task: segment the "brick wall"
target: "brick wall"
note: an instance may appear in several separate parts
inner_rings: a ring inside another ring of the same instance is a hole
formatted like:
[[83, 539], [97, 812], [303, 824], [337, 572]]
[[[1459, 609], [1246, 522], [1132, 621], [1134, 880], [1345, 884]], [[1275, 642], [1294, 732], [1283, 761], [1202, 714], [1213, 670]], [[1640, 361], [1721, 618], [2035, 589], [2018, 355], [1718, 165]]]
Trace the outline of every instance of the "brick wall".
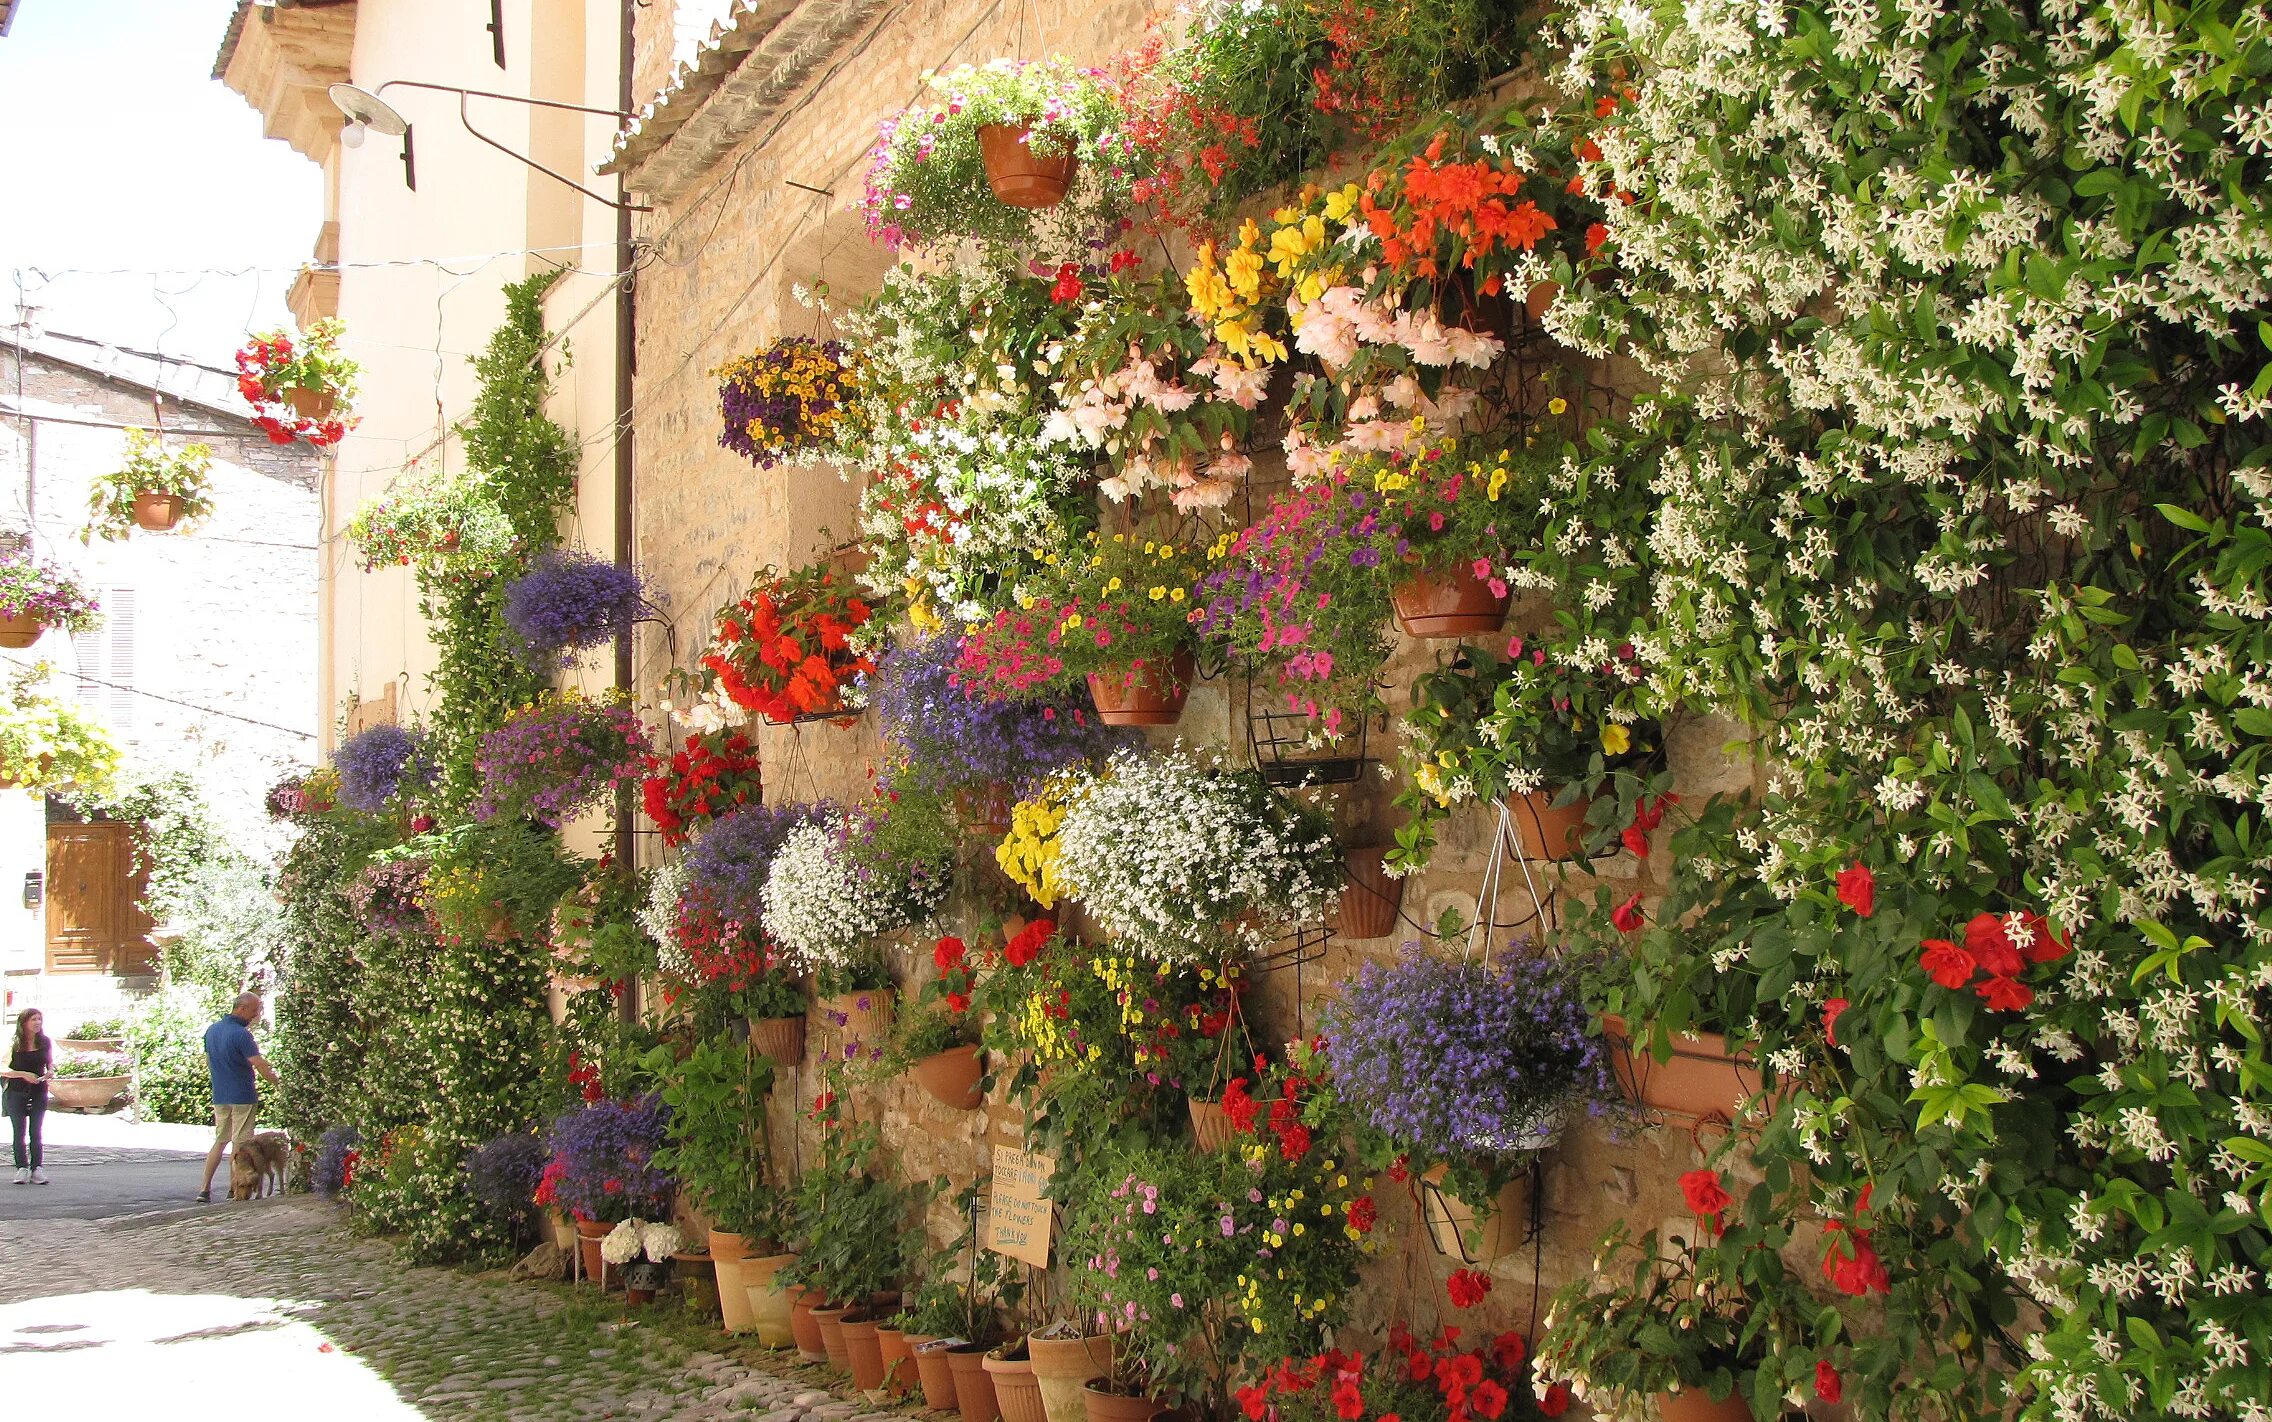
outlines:
[[[676, 619], [678, 664], [689, 666], [703, 639], [707, 613], [764, 565], [804, 562], [853, 528], [856, 490], [825, 466], [760, 470], [718, 448], [715, 367], [779, 334], [813, 331], [814, 316], [791, 301], [791, 284], [824, 280], [842, 298], [870, 290], [891, 258], [868, 244], [848, 203], [857, 195], [876, 120], [916, 95], [923, 72], [1007, 54], [1098, 61], [1141, 36], [1144, 7], [1121, 0], [1033, 8], [944, 0], [895, 9], [833, 61], [825, 87], [795, 96], [795, 111], [760, 148], [745, 140], [690, 189], [688, 198], [641, 221], [655, 259], [640, 275], [637, 390], [639, 560]], [[1527, 1250], [1494, 1266], [1498, 1284], [1487, 1304], [1458, 1320], [1471, 1328], [1530, 1323], [1535, 1281], [1550, 1288], [1586, 1269], [1600, 1229], [1619, 1216], [1647, 1224], [1684, 1217], [1674, 1179], [1695, 1162], [1696, 1144], [1686, 1132], [1658, 1127], [1622, 1143], [1581, 1122], [1548, 1158], [1544, 1199], [1547, 1226], [1535, 1257]], [[1332, 941], [1318, 960], [1267, 976], [1258, 994], [1257, 1039], [1280, 1039], [1315, 1026], [1317, 1001], [1366, 959], [1385, 959], [1447, 912], [1475, 918], [1495, 821], [1476, 811], [1448, 825], [1432, 868], [1408, 882], [1399, 933], [1369, 942]], [[872, 716], [845, 730], [825, 725], [763, 730], [769, 797], [859, 796], [879, 754]], [[1396, 1187], [1382, 1180], [1383, 1254], [1371, 1264], [1358, 1322], [1404, 1316], [1420, 1326], [1446, 1313], [1442, 1281], [1452, 1265], [1433, 1254]], [[986, 1130], [1015, 1129], [1009, 1118], [949, 1113], [897, 1083], [873, 1095], [909, 1176], [969, 1179], [982, 1163]], [[1671, 755], [1684, 797], [1751, 787], [1756, 769], [1732, 725], [1698, 723], [1671, 735]], [[1243, 683], [1210, 679], [1197, 688], [1173, 738], [1245, 752], [1247, 700]], [[1397, 817], [1377, 766], [1344, 794], [1336, 816], [1346, 843], [1386, 842]], [[1659, 887], [1652, 864], [1623, 853], [1571, 878], [1571, 891], [1590, 897], [1598, 881], [1622, 894]], [[1396, 699], [1438, 655], [1438, 645], [1403, 639], [1384, 677]], [[659, 636], [640, 640], [640, 686], [653, 689], [673, 659]], [[1514, 873], [1493, 917], [1501, 923], [1535, 913], [1521, 875]], [[795, 1094], [777, 1093], [775, 1140], [791, 1125], [791, 1103], [811, 1096], [810, 1072]], [[1369, 755], [1394, 763], [1393, 716], [1373, 726]], [[1518, 608], [1511, 631], [1545, 625], [1549, 608]], [[928, 969], [926, 953], [899, 953], [903, 982]], [[1551, 904], [1564, 874], [1551, 870], [1536, 884]], [[786, 179], [834, 191], [826, 198], [783, 186]]]

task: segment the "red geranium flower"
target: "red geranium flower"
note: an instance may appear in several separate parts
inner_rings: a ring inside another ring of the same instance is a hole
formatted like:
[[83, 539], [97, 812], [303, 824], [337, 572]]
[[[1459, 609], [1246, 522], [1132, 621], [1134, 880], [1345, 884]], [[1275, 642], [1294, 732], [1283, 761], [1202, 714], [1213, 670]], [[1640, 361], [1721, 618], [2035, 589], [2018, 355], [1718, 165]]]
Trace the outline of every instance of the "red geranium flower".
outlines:
[[2034, 993], [2031, 987], [2009, 976], [1991, 976], [1976, 984], [1974, 991], [1991, 1010], [2015, 1012], [2025, 1010], [2032, 1002]]
[[958, 936], [943, 936], [937, 940], [934, 949], [934, 966], [942, 973], [947, 972], [963, 961], [967, 951], [966, 945]]
[[2012, 941], [2001, 919], [1992, 914], [1979, 913], [1966, 924], [1964, 947], [1987, 972], [1994, 976], [2015, 977], [2024, 967], [2024, 960], [2017, 946]]
[[1841, 1400], [1843, 1389], [1842, 1377], [1836, 1368], [1827, 1360], [1819, 1360], [1815, 1368], [1814, 1387], [1819, 1399], [1826, 1403], [1835, 1404]]
[[1639, 909], [1643, 896], [1637, 892], [1613, 911], [1611, 917], [1613, 925], [1622, 932], [1634, 932], [1641, 928], [1645, 921]]
[[1476, 1270], [1463, 1268], [1454, 1272], [1447, 1281], [1447, 1296], [1454, 1307], [1464, 1309], [1477, 1304], [1490, 1293], [1493, 1283], [1491, 1277]]
[[1838, 1018], [1850, 1005], [1849, 1000], [1842, 997], [1826, 999], [1821, 1008], [1826, 1037], [1831, 1046], [1836, 1046], [1835, 1025]]
[[1377, 1220], [1377, 1206], [1370, 1195], [1354, 1198], [1346, 1209], [1349, 1226], [1361, 1234], [1369, 1234]]
[[1863, 918], [1871, 917], [1874, 911], [1874, 877], [1868, 868], [1857, 861], [1836, 876], [1836, 893], [1839, 901], [1852, 909]]

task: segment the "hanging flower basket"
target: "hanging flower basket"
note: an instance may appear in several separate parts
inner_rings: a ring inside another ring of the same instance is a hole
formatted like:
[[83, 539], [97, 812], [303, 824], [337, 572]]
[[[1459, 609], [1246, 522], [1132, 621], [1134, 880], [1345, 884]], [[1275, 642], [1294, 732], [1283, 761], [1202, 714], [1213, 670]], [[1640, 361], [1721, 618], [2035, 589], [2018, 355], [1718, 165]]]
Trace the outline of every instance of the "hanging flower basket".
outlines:
[[1586, 820], [1592, 801], [1583, 798], [1558, 807], [1551, 803], [1557, 791], [1541, 790], [1508, 797], [1507, 805], [1522, 855], [1529, 860], [1552, 862], [1585, 857]]
[[1172, 726], [1179, 721], [1197, 670], [1192, 652], [1182, 649], [1164, 667], [1157, 659], [1141, 667], [1119, 668], [1088, 674], [1087, 683], [1100, 720], [1111, 726]]
[[150, 492], [137, 492], [133, 500], [132, 515], [134, 523], [143, 530], [153, 532], [170, 532], [186, 517], [183, 502], [179, 497], [170, 494]]
[[1669, 1117], [1693, 1121], [1734, 1119], [1740, 1100], [1759, 1091], [1762, 1080], [1750, 1055], [1730, 1052], [1724, 1034], [1702, 1032], [1671, 1035], [1672, 1057], [1660, 1063], [1644, 1043], [1635, 1041], [1624, 1018], [1613, 1014], [1602, 1017], [1604, 1032], [1611, 1049], [1611, 1061], [1619, 1086], [1635, 1103]]
[[1467, 567], [1446, 567], [1420, 574], [1395, 589], [1392, 602], [1400, 625], [1410, 635], [1422, 638], [1447, 638], [1486, 635], [1498, 631], [1505, 618], [1510, 602], [1509, 595], [1494, 595], [1489, 584], [1475, 577]]
[[302, 438], [319, 449], [335, 445], [356, 422], [344, 405], [354, 396], [359, 367], [338, 350], [345, 326], [335, 319], [318, 320], [299, 334], [278, 330], [252, 336], [236, 355], [239, 394], [254, 408], [253, 421], [274, 443], [287, 444]]
[[1493, 1198], [1489, 1210], [1482, 1212], [1440, 1188], [1447, 1169], [1439, 1163], [1422, 1176], [1424, 1212], [1436, 1253], [1469, 1265], [1484, 1265], [1511, 1254], [1528, 1242], [1534, 1231], [1534, 1175], [1526, 1171], [1502, 1186]]
[[1740, 1390], [1721, 1401], [1715, 1401], [1699, 1388], [1679, 1392], [1659, 1394], [1656, 1399], [1656, 1413], [1662, 1422], [1752, 1422], [1754, 1414], [1749, 1402]]
[[976, 1109], [982, 1102], [983, 1065], [975, 1045], [963, 1045], [926, 1057], [914, 1064], [911, 1070], [918, 1085], [935, 1100], [953, 1110], [967, 1111]]
[[749, 1019], [750, 1044], [754, 1050], [778, 1066], [795, 1067], [804, 1061], [806, 1050], [807, 1019], [802, 1015], [793, 1017]]
[[889, 1036], [894, 1006], [894, 990], [885, 988], [859, 990], [820, 999], [817, 1005], [821, 1018], [839, 1036], [838, 1053], [864, 1055], [872, 1048], [882, 1045]]
[[1188, 1097], [1187, 1105], [1196, 1141], [1201, 1152], [1212, 1152], [1229, 1146], [1238, 1134], [1232, 1119], [1220, 1101], [1207, 1101], [1197, 1097]]
[[29, 648], [34, 645], [46, 629], [47, 623], [31, 613], [0, 617], [0, 647], [15, 649]]
[[100, 624], [99, 604], [72, 576], [55, 563], [35, 557], [25, 545], [0, 551], [0, 647], [21, 648], [32, 646], [49, 627], [61, 627], [74, 632], [91, 630]]
[[1385, 846], [1365, 846], [1348, 850], [1346, 860], [1348, 879], [1340, 894], [1338, 914], [1338, 935], [1350, 939], [1374, 939], [1390, 935], [1397, 923], [1404, 891], [1404, 879], [1389, 876], [1384, 869]]
[[285, 402], [301, 420], [320, 423], [329, 420], [337, 408], [338, 400], [334, 391], [320, 388], [296, 387], [283, 392]]
[[977, 127], [977, 135], [988, 184], [997, 199], [1008, 205], [1029, 210], [1052, 208], [1065, 198], [1078, 165], [1078, 152], [1069, 146], [1055, 155], [1038, 155], [1031, 149], [1031, 125], [988, 124]]

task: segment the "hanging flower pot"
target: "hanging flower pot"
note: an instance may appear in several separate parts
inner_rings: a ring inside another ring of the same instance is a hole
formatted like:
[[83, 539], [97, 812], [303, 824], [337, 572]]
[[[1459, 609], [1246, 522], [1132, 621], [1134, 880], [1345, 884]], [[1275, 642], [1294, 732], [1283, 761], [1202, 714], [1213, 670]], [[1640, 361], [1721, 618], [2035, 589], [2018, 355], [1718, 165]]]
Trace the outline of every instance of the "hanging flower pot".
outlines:
[[1347, 882], [1340, 894], [1337, 931], [1342, 938], [1371, 939], [1384, 937], [1395, 930], [1404, 890], [1404, 879], [1390, 876], [1384, 871], [1385, 846], [1364, 846], [1349, 850], [1346, 856]]
[[24, 614], [13, 616], [0, 617], [0, 647], [15, 649], [29, 648], [34, 645], [46, 629], [47, 624], [36, 616]]
[[1111, 726], [1173, 726], [1180, 718], [1197, 670], [1192, 652], [1182, 648], [1165, 666], [1155, 658], [1142, 667], [1124, 667], [1088, 674], [1087, 683], [1100, 720]]
[[[1115, 1339], [1109, 1334], [1052, 1338], [1038, 1332], [1028, 1335], [1027, 1348], [1047, 1422], [1083, 1422], [1086, 1415], [1083, 1392], [1090, 1380], [1108, 1378], [1112, 1372]], [[1065, 1331], [1078, 1333], [1068, 1324]]]
[[949, 1349], [945, 1340], [921, 1335], [907, 1335], [906, 1342], [913, 1359], [925, 1406], [932, 1411], [950, 1412], [958, 1410], [958, 1397]]
[[170, 532], [182, 521], [186, 512], [183, 501], [175, 495], [155, 492], [137, 492], [133, 498], [132, 515], [134, 523], [143, 530], [154, 532]]
[[794, 1290], [778, 1282], [777, 1276], [780, 1269], [795, 1259], [795, 1253], [784, 1253], [760, 1258], [748, 1258], [741, 1263], [739, 1274], [746, 1307], [760, 1345], [770, 1349], [787, 1348], [795, 1342], [791, 1315]]
[[[1002, 1422], [1047, 1422], [1039, 1381], [1030, 1358], [1025, 1356], [1023, 1340], [993, 1350], [984, 1355], [983, 1366], [993, 1386]], [[1013, 1351], [1020, 1356], [1005, 1356]]]
[[1210, 1152], [1224, 1148], [1231, 1144], [1237, 1133], [1230, 1116], [1219, 1101], [1207, 1101], [1197, 1097], [1187, 1097], [1187, 1105], [1195, 1137], [1200, 1151]]
[[1733, 1120], [1740, 1100], [1760, 1090], [1759, 1071], [1748, 1054], [1731, 1054], [1723, 1034], [1705, 1032], [1672, 1034], [1670, 1059], [1660, 1063], [1643, 1043], [1634, 1040], [1623, 1017], [1612, 1014], [1602, 1017], [1604, 1034], [1610, 1044], [1612, 1065], [1620, 1086], [1634, 1102], [1667, 1116], [1691, 1120]]
[[914, 1063], [911, 1071], [918, 1085], [935, 1100], [953, 1110], [967, 1111], [976, 1109], [982, 1102], [983, 1065], [976, 1045], [963, 1045], [932, 1055]]
[[322, 388], [296, 387], [283, 392], [285, 401], [300, 419], [319, 423], [329, 420], [337, 408], [337, 396], [333, 390]]
[[993, 1378], [985, 1367], [987, 1345], [980, 1343], [959, 1343], [946, 1350], [953, 1375], [955, 1402], [963, 1422], [995, 1422], [1002, 1417]]
[[1560, 284], [1550, 280], [1535, 283], [1525, 295], [1525, 312], [1532, 323], [1540, 322], [1559, 296]]
[[885, 1371], [876, 1319], [863, 1310], [857, 1310], [845, 1316], [840, 1326], [845, 1340], [853, 1386], [856, 1391], [868, 1392], [880, 1389], [884, 1383]]
[[1714, 1401], [1702, 1389], [1688, 1389], [1683, 1391], [1659, 1394], [1654, 1401], [1661, 1422], [1753, 1422], [1754, 1414], [1748, 1400], [1738, 1391], [1722, 1401]]
[[802, 1063], [806, 1053], [807, 1019], [802, 1015], [793, 1017], [749, 1019], [749, 1041], [754, 1050], [778, 1066], [793, 1067]]
[[1440, 1255], [1472, 1265], [1483, 1265], [1511, 1254], [1527, 1242], [1531, 1234], [1533, 1205], [1533, 1176], [1526, 1171], [1500, 1189], [1479, 1222], [1479, 1210], [1440, 1188], [1447, 1168], [1438, 1163], [1422, 1176], [1424, 1210], [1433, 1246]]
[[1399, 623], [1407, 634], [1423, 638], [1446, 638], [1485, 635], [1499, 631], [1510, 603], [1509, 595], [1494, 595], [1488, 583], [1478, 578], [1466, 567], [1445, 567], [1423, 572], [1394, 589], [1392, 600]]
[[988, 184], [997, 199], [1010, 206], [1026, 209], [1042, 209], [1055, 206], [1065, 198], [1078, 165], [1078, 155], [1069, 144], [1061, 153], [1047, 156], [1036, 154], [1030, 145], [1031, 127], [1005, 124], [979, 125], [977, 135]]
[[1592, 802], [1582, 797], [1566, 805], [1556, 806], [1552, 803], [1558, 791], [1540, 790], [1508, 797], [1507, 804], [1522, 854], [1533, 861], [1561, 861], [1585, 857], [1586, 818]]

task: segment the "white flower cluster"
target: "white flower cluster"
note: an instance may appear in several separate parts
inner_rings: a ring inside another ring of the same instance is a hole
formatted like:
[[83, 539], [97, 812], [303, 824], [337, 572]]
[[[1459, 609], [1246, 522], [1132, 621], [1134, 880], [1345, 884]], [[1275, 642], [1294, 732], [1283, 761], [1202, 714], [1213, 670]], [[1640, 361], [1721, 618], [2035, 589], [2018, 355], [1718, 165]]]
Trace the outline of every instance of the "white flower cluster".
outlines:
[[668, 1260], [685, 1246], [680, 1232], [668, 1223], [627, 1219], [617, 1224], [602, 1240], [600, 1247], [602, 1258], [611, 1265], [620, 1266], [628, 1264], [644, 1256], [647, 1260], [658, 1263]]
[[1129, 950], [1166, 962], [1218, 958], [1228, 947], [1260, 947], [1269, 928], [1320, 918], [1342, 879], [1339, 858], [1324, 818], [1271, 789], [1250, 771], [1236, 771], [1191, 757], [1179, 747], [1167, 753], [1120, 751], [1070, 807], [1058, 834], [1058, 878], [1106, 931]]
[[806, 968], [843, 967], [877, 935], [905, 926], [922, 908], [911, 904], [908, 884], [894, 884], [885, 870], [864, 865], [855, 854], [847, 823], [841, 817], [826, 824], [804, 824], [790, 831], [771, 862], [763, 892], [765, 933]]

